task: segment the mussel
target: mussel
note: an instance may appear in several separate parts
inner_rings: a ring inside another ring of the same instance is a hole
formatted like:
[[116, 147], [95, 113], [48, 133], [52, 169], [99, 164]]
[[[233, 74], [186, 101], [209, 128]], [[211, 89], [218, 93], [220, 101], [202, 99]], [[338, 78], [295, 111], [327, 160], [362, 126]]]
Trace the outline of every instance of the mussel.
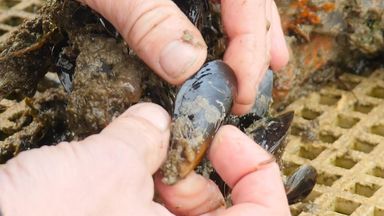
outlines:
[[196, 0], [173, 0], [173, 1], [180, 9], [190, 20], [193, 24], [200, 28], [200, 25], [202, 25], [205, 14], [208, 14], [209, 9], [209, 5], [208, 1], [204, 0], [194, 1]]
[[173, 114], [173, 120], [170, 149], [168, 153], [168, 157], [162, 168], [164, 177], [163, 182], [169, 184], [174, 184], [179, 179], [184, 177], [197, 166], [203, 157], [215, 133], [222, 124], [228, 115], [231, 109], [233, 100], [233, 93], [236, 82], [234, 73], [230, 67], [219, 59], [208, 63], [201, 68], [193, 77], [185, 82], [180, 89], [176, 97], [175, 106]]
[[275, 117], [270, 117], [262, 118], [256, 121], [243, 131], [257, 143], [267, 151], [275, 156], [275, 157], [280, 158], [284, 149], [284, 139], [288, 131], [290, 126], [293, 119], [294, 113], [292, 112], [288, 112]]
[[299, 202], [310, 194], [316, 183], [317, 172], [315, 168], [309, 165], [304, 165], [300, 167], [299, 167], [292, 175], [288, 177], [286, 182], [285, 184], [285, 188], [289, 204], [293, 204]]

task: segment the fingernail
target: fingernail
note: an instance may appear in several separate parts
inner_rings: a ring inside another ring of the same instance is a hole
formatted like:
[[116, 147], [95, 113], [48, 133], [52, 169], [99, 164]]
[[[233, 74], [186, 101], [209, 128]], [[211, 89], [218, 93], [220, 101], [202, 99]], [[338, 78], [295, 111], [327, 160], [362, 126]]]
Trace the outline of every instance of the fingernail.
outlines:
[[166, 111], [161, 107], [158, 105], [150, 103], [139, 103], [129, 108], [129, 110], [125, 113], [144, 119], [150, 123], [161, 131], [164, 131], [168, 129], [170, 125], [170, 117]]
[[176, 40], [171, 42], [167, 45], [165, 47], [162, 51], [160, 57], [160, 64], [163, 69], [167, 75], [171, 78], [177, 78], [181, 76], [191, 68], [195, 63], [198, 60], [199, 56], [203, 50], [202, 46], [195, 45], [188, 42], [185, 42], [181, 40]]

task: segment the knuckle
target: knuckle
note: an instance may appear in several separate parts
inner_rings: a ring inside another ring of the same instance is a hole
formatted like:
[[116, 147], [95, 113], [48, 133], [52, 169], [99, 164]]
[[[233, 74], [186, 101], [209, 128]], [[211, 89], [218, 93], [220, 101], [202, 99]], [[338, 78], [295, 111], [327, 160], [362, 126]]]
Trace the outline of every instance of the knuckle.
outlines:
[[134, 5], [131, 10], [132, 12], [127, 21], [122, 24], [122, 33], [128, 43], [132, 46], [138, 46], [145, 38], [153, 33], [162, 23], [166, 22], [167, 19], [175, 14], [175, 7], [171, 1], [165, 1], [145, 1], [148, 3], [142, 3], [132, 4]]
[[[123, 118], [116, 119], [116, 123], [120, 128], [120, 130], [126, 131], [127, 134], [120, 135], [120, 133], [113, 135], [116, 136], [122, 136], [123, 141], [136, 148], [142, 148], [144, 147], [151, 150], [152, 146], [159, 145], [161, 142], [162, 135], [158, 128], [157, 128], [146, 120], [140, 117], [131, 115]], [[132, 142], [137, 142], [141, 144], [139, 145]]]

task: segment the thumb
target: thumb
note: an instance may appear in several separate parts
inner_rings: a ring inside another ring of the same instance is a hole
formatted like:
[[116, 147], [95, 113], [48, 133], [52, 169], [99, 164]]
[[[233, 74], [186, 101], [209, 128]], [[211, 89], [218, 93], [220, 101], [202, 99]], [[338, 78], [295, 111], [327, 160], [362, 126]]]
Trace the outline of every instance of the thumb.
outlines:
[[56, 146], [44, 147], [24, 152], [0, 167], [0, 204], [3, 215], [57, 215], [58, 211], [62, 215], [116, 215], [127, 210], [133, 203], [138, 206], [151, 204], [154, 193], [152, 175], [159, 167], [165, 158], [169, 136], [169, 129], [170, 119], [168, 115], [161, 107], [151, 104], [140, 104], [132, 107], [113, 122], [99, 134], [91, 136], [80, 142], [61, 143]]
[[198, 30], [171, 0], [115, 0], [111, 1], [101, 0], [84, 0], [82, 1], [100, 13], [114, 25], [132, 49], [138, 54], [140, 58], [156, 72], [160, 76], [172, 84], [179, 84], [197, 71], [205, 61], [207, 54], [207, 48], [203, 38]]

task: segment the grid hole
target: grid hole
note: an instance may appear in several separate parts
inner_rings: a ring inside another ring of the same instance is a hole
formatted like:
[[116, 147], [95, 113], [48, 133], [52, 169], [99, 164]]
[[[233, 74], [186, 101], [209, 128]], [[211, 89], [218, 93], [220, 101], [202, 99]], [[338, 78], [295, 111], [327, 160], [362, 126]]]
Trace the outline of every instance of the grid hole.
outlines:
[[23, 113], [21, 112], [16, 112], [18, 113], [14, 113], [11, 117], [10, 116], [8, 120], [13, 122], [18, 123], [22, 117], [23, 115]]
[[345, 154], [341, 156], [337, 156], [333, 162], [334, 165], [338, 167], [340, 167], [346, 169], [350, 169], [354, 167], [356, 165], [357, 161], [350, 157], [349, 155]]
[[0, 131], [0, 141], [4, 141], [8, 136], [9, 138], [9, 135], [4, 133], [3, 131]]
[[305, 146], [301, 146], [299, 153], [299, 156], [307, 159], [312, 160], [316, 158], [320, 153], [324, 151], [324, 147], [316, 147], [311, 145], [307, 145]]
[[377, 145], [377, 143], [372, 143], [358, 139], [355, 139], [355, 140], [353, 144], [352, 149], [362, 152], [366, 153], [370, 153]]
[[301, 139], [301, 141], [306, 143], [309, 142], [315, 141], [317, 138], [317, 134], [315, 131], [308, 127], [304, 127], [297, 125], [292, 125], [290, 131], [291, 135], [295, 136], [299, 136]]
[[341, 98], [341, 96], [339, 95], [332, 95], [326, 94], [322, 94], [320, 95], [320, 99], [319, 103], [323, 105], [325, 105], [332, 106], [337, 104], [337, 103]]
[[353, 117], [342, 115], [338, 115], [337, 120], [337, 126], [345, 129], [349, 129], [353, 127], [354, 125], [360, 121], [360, 119], [355, 117]]
[[362, 204], [354, 202], [353, 201], [342, 198], [336, 198], [334, 205], [334, 211], [341, 214], [348, 215], [350, 215]]
[[0, 36], [1, 36], [8, 32], [9, 31], [3, 30], [5, 29], [0, 29]]
[[22, 116], [19, 118], [14, 120], [13, 122], [17, 123], [15, 124], [18, 125], [20, 127], [25, 127], [31, 124], [33, 120], [33, 117], [31, 116]]
[[377, 87], [374, 87], [368, 95], [376, 98], [384, 99], [384, 87], [379, 86], [375, 86]]
[[301, 111], [301, 115], [304, 119], [309, 120], [313, 120], [320, 116], [323, 113], [321, 112], [316, 111], [306, 108], [305, 108]]
[[330, 174], [323, 172], [319, 172], [316, 182], [318, 184], [322, 185], [329, 186], [329, 187], [333, 185], [335, 181], [336, 181], [341, 178], [341, 175], [331, 174]]
[[13, 16], [10, 17], [3, 21], [3, 23], [8, 25], [13, 26], [15, 27], [20, 25], [23, 21], [24, 19], [19, 17]]
[[380, 178], [384, 178], [384, 169], [381, 167], [375, 166], [377, 167], [375, 167], [371, 170], [372, 171], [367, 174], [369, 174]]
[[37, 11], [42, 7], [39, 5], [35, 4], [31, 4], [31, 5], [25, 8], [24, 11], [32, 13], [37, 13]]
[[288, 162], [284, 161], [283, 167], [282, 171], [283, 169], [283, 174], [287, 176], [289, 176], [290, 175], [300, 167], [301, 166], [292, 162]]
[[21, 0], [1, 0], [0, 3], [0, 8], [3, 9], [8, 9], [21, 2]]
[[329, 132], [323, 131], [321, 133], [320, 131], [319, 138], [322, 142], [328, 143], [332, 143], [336, 141], [339, 137], [340, 136], [337, 136]]
[[384, 216], [384, 209], [382, 209], [375, 207], [373, 216]]
[[344, 90], [349, 91], [354, 89], [360, 82], [361, 81], [355, 80], [347, 79], [344, 79], [340, 80], [337, 84], [337, 88], [341, 90]]
[[7, 110], [7, 107], [4, 105], [0, 104], [0, 114]]
[[317, 191], [313, 190], [312, 191], [303, 201], [304, 202], [312, 202], [314, 201], [322, 195], [323, 194]]
[[367, 197], [372, 197], [375, 192], [380, 188], [380, 186], [376, 184], [364, 184], [356, 183], [352, 189], [352, 192], [359, 195]]
[[356, 102], [354, 105], [354, 111], [361, 112], [361, 113], [368, 114], [374, 107], [374, 105], [373, 104], [365, 103]]
[[291, 134], [295, 136], [300, 136], [304, 131], [305, 130], [301, 127], [297, 125], [292, 125], [290, 131]]
[[379, 124], [377, 125], [373, 125], [371, 128], [371, 133], [382, 136], [384, 136], [384, 126], [383, 124]]
[[303, 207], [299, 207], [301, 208], [291, 209], [290, 208], [291, 212], [291, 216], [299, 216], [303, 211]]

